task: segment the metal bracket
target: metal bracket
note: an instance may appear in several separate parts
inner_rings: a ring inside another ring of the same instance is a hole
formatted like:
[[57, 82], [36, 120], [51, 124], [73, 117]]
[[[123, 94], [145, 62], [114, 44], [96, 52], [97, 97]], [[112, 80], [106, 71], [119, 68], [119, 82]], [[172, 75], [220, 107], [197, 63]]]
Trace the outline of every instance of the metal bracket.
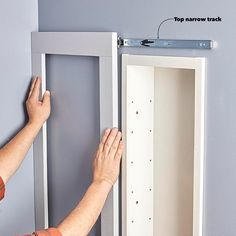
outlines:
[[213, 40], [183, 40], [177, 39], [179, 40], [173, 39], [123, 39], [120, 37], [118, 37], [118, 48], [122, 47], [120, 46], [127, 47], [141, 47], [146, 48], [144, 47], [157, 48], [164, 48], [183, 49], [212, 49], [214, 45], [213, 44]]

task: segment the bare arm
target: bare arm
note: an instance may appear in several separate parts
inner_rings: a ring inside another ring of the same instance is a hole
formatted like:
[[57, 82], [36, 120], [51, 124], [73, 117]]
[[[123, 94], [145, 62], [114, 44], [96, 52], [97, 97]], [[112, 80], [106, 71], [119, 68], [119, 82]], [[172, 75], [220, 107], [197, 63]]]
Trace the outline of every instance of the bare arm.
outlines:
[[33, 142], [42, 125], [46, 121], [50, 114], [50, 94], [48, 91], [44, 94], [42, 102], [39, 100], [40, 84], [41, 80], [42, 79], [38, 78], [33, 80], [29, 94], [26, 104], [29, 120], [25, 127], [8, 143], [4, 147], [0, 149], [0, 173], [3, 180], [6, 183], [19, 167]]
[[118, 128], [113, 128], [112, 130], [108, 129], [106, 130], [98, 149], [95, 156], [94, 163], [94, 173], [93, 181], [80, 203], [78, 205], [70, 214], [58, 227], [63, 236], [86, 236], [89, 232], [100, 214], [103, 207], [108, 194], [111, 190], [112, 186], [116, 181], [118, 177], [119, 173], [121, 156], [123, 151], [123, 144], [121, 140], [121, 132], [118, 132]]

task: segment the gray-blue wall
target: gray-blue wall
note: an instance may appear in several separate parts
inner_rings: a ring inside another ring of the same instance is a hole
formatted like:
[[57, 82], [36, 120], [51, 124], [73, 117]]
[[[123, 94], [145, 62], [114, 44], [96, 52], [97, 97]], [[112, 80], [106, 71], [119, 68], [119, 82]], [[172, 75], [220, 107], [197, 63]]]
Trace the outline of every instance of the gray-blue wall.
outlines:
[[[24, 107], [24, 101], [31, 77], [31, 31], [37, 31], [38, 25], [38, 4], [37, 0], [8, 0], [6, 1], [0, 0], [0, 53], [0, 105], [1, 109], [0, 116], [0, 145], [6, 143], [19, 129], [23, 124], [25, 120]], [[0, 204], [0, 235], [9, 236], [30, 233], [34, 230], [34, 201], [33, 156], [31, 148], [21, 167], [7, 185], [6, 193], [6, 197]]]
[[[98, 58], [67, 56], [57, 56], [51, 55], [47, 57], [47, 88], [51, 91], [52, 105], [52, 113], [47, 123], [48, 141], [48, 173], [49, 195], [49, 221], [51, 226], [55, 226], [64, 218], [65, 218], [83, 196], [92, 179], [92, 162], [94, 153], [99, 141], [100, 128], [99, 123], [99, 80], [98, 73], [99, 69], [98, 62]], [[91, 234], [98, 236], [100, 235], [100, 225], [99, 221]]]
[[[193, 17], [204, 16], [219, 16], [223, 19], [221, 23], [179, 23], [169, 22], [161, 29], [161, 37], [171, 38], [214, 39], [219, 43], [218, 48], [211, 51], [181, 50], [151, 49], [131, 49], [119, 50], [127, 53], [182, 56], [202, 56], [207, 58], [208, 62], [207, 69], [208, 73], [207, 78], [207, 87], [206, 128], [206, 158], [205, 181], [204, 215], [204, 236], [236, 236], [236, 206], [235, 202], [236, 196], [236, 127], [235, 123], [236, 119], [236, 71], [235, 69], [236, 61], [235, 57], [236, 47], [235, 41], [236, 37], [236, 31], [234, 25], [236, 21], [236, 4], [234, 0], [223, 1], [207, 0], [182, 0], [178, 1], [172, 0], [125, 1], [103, 0], [96, 1], [88, 0], [84, 1], [72, 0], [39, 0], [39, 21], [40, 31], [113, 31], [118, 32], [120, 36], [127, 37], [132, 37], [151, 38], [155, 37], [158, 25], [165, 18], [176, 16], [185, 17], [189, 16]], [[55, 62], [60, 64], [58, 58], [54, 58]], [[97, 128], [100, 121], [96, 121]], [[63, 67], [60, 72], [64, 72]]]

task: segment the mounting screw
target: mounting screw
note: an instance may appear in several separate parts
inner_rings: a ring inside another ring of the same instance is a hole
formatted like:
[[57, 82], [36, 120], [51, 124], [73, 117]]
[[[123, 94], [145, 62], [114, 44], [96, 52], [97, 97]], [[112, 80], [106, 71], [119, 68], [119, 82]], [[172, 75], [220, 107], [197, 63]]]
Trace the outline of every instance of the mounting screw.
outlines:
[[139, 114], [138, 110], [137, 112], [136, 110], [136, 114]]
[[117, 47], [119, 48], [124, 45], [124, 40], [120, 37], [118, 37], [117, 42]]
[[140, 202], [136, 201], [136, 205], [137, 204]]

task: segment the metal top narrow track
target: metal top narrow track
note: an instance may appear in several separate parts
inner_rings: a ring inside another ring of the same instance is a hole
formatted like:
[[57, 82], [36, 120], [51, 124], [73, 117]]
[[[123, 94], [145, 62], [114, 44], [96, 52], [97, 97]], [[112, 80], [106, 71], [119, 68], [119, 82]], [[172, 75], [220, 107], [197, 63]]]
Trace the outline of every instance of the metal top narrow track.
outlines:
[[208, 50], [213, 49], [213, 40], [195, 40], [167, 39], [124, 39], [120, 37], [118, 39], [118, 48], [121, 47], [129, 47], [156, 48], [185, 49], [199, 49]]

